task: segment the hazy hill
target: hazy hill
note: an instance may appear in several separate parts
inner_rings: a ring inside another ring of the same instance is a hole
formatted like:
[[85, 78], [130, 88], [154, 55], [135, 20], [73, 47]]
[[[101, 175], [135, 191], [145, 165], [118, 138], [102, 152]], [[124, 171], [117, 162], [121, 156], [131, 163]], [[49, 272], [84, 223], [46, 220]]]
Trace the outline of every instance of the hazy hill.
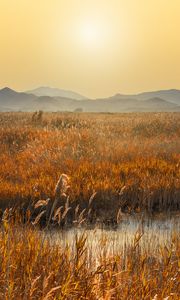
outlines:
[[30, 94], [22, 93], [17, 92], [7, 87], [6, 87], [0, 90], [0, 109], [1, 111], [5, 109], [7, 110], [5, 111], [18, 110], [23, 110], [31, 101], [35, 99], [35, 95]]
[[79, 101], [69, 98], [61, 97], [39, 96], [39, 97], [33, 94], [30, 94], [22, 92], [17, 92], [7, 87], [0, 90], [0, 111], [34, 111], [38, 110], [51, 111], [61, 111], [68, 110], [72, 111], [78, 107], [81, 102], [79, 99]]
[[78, 100], [82, 100], [87, 99], [87, 98], [75, 92], [70, 91], [61, 89], [54, 88], [48, 87], [41, 87], [25, 92], [28, 93], [33, 94], [37, 96], [42, 96], [59, 97], [68, 98]]
[[170, 89], [172, 90], [165, 90], [152, 92], [148, 92], [142, 93], [138, 95], [137, 94], [138, 99], [142, 100], [146, 100], [150, 98], [155, 98], [157, 97], [167, 101], [170, 102], [180, 105], [180, 91], [175, 89]]
[[131, 95], [115, 94], [117, 95], [113, 96], [114, 98], [123, 99], [131, 98], [141, 100], [146, 100], [154, 98], [160, 98], [169, 102], [171, 102], [180, 105], [180, 90], [172, 89], [168, 90], [163, 90], [157, 91], [147, 92]]
[[169, 102], [163, 99], [156, 97], [145, 100], [139, 100], [138, 104], [136, 107], [136, 111], [141, 111], [145, 112], [148, 111], [157, 112], [176, 111], [180, 111], [180, 106], [177, 105], [177, 104]]
[[166, 101], [160, 98], [153, 98], [146, 100], [140, 100], [129, 98], [123, 99], [115, 97], [110, 97], [112, 98], [104, 99], [90, 100], [86, 100], [80, 103], [80, 107], [85, 111], [91, 112], [151, 112], [172, 111], [180, 111], [180, 106], [177, 105]]
[[73, 111], [80, 105], [76, 104], [82, 101], [80, 101], [71, 99], [69, 98], [59, 97], [39, 96], [41, 97], [36, 97], [31, 103], [31, 104], [26, 106], [26, 110], [29, 111], [41, 110], [46, 111], [54, 111], [52, 112], [59, 111]]
[[[39, 96], [33, 94], [18, 92], [6, 87], [0, 90], [0, 111], [35, 111], [39, 110], [48, 111], [70, 111], [81, 110], [85, 112], [150, 112], [173, 111], [180, 111], [180, 103], [178, 106], [178, 96], [176, 96], [180, 94], [176, 90], [174, 98], [177, 103], [172, 102], [159, 97], [154, 97], [146, 98], [152, 95], [152, 93], [145, 93], [137, 95], [130, 95], [132, 96], [118, 94], [114, 96], [108, 98], [91, 100], [91, 99], [78, 100], [61, 96], [52, 97], [47, 95]], [[172, 101], [173, 95], [173, 90], [169, 91], [170, 96]], [[162, 93], [168, 94], [168, 91], [162, 91]]]

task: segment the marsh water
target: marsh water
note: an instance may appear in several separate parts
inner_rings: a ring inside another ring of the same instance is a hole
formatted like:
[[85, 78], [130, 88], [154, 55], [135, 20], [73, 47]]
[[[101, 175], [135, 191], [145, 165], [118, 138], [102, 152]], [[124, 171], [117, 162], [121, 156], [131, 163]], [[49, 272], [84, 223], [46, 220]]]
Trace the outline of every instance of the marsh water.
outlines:
[[120, 222], [116, 227], [109, 227], [101, 225], [97, 225], [93, 227], [83, 226], [79, 228], [75, 227], [63, 230], [57, 229], [49, 231], [45, 234], [45, 238], [51, 242], [59, 245], [63, 248], [69, 246], [70, 251], [74, 252], [76, 240], [82, 236], [86, 237], [86, 246], [89, 253], [96, 255], [105, 251], [107, 255], [112, 255], [120, 253], [124, 256], [129, 246], [134, 245], [140, 233], [141, 237], [139, 243], [140, 248], [142, 252], [150, 253], [156, 255], [163, 245], [169, 247], [172, 242], [173, 235], [180, 235], [180, 214], [172, 214], [170, 215], [161, 215], [151, 218], [148, 217], [142, 218], [142, 216], [127, 217]]

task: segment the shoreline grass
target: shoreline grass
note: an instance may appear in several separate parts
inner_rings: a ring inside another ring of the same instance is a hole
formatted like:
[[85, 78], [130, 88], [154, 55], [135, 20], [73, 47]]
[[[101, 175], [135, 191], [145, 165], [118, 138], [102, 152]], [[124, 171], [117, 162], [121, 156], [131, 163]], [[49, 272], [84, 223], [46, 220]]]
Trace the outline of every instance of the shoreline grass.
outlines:
[[[137, 231], [134, 237], [132, 244], [127, 246], [125, 253], [119, 250], [117, 253], [108, 253], [107, 248], [108, 240], [100, 239], [97, 244], [97, 252], [87, 244], [88, 231], [74, 236], [74, 246], [73, 251], [70, 245], [54, 243], [44, 236], [44, 231], [41, 232], [30, 225], [23, 225], [20, 220], [13, 221], [7, 213], [3, 220], [3, 224], [0, 231], [0, 258], [1, 262], [0, 273], [0, 299], [9, 299], [13, 300], [30, 299], [102, 299], [110, 300], [111, 299], [134, 300], [149, 299], [167, 299], [178, 300], [180, 295], [179, 276], [180, 248], [178, 232], [172, 234], [168, 245], [163, 241], [156, 249], [156, 254], [152, 253], [147, 246], [146, 251], [142, 251], [140, 242], [143, 235], [141, 230]], [[150, 239], [148, 243], [152, 242]]]

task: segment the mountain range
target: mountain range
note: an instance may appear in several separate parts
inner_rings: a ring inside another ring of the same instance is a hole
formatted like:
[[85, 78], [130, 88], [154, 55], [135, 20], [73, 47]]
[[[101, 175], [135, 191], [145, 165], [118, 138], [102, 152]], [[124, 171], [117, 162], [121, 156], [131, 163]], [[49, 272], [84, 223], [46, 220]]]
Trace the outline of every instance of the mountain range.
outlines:
[[37, 96], [42, 96], [57, 97], [61, 97], [73, 99], [78, 100], [82, 100], [87, 99], [87, 98], [75, 92], [70, 91], [56, 88], [48, 87], [41, 87], [28, 91], [26, 91], [26, 93], [31, 94], [33, 94]]
[[35, 111], [39, 110], [56, 112], [57, 111], [67, 111], [100, 112], [161, 112], [180, 111], [180, 90], [170, 89], [172, 90], [163, 90], [151, 92], [146, 92], [138, 94], [130, 95], [117, 94], [111, 97], [98, 99], [89, 99], [77, 93], [60, 89], [47, 87], [41, 87], [33, 90], [22, 92], [18, 92], [7, 87], [0, 89], [0, 111]]

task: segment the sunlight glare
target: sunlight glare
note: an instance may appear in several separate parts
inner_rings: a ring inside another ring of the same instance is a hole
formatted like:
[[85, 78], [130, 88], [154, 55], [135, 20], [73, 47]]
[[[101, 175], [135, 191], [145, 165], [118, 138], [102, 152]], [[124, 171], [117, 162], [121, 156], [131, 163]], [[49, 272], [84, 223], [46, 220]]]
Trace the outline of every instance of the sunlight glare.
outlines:
[[80, 27], [79, 33], [79, 37], [82, 43], [89, 48], [97, 48], [103, 46], [104, 43], [106, 39], [106, 34], [105, 26], [102, 26], [104, 25], [97, 22], [88, 21], [90, 22], [85, 21], [87, 22], [81, 24]]

